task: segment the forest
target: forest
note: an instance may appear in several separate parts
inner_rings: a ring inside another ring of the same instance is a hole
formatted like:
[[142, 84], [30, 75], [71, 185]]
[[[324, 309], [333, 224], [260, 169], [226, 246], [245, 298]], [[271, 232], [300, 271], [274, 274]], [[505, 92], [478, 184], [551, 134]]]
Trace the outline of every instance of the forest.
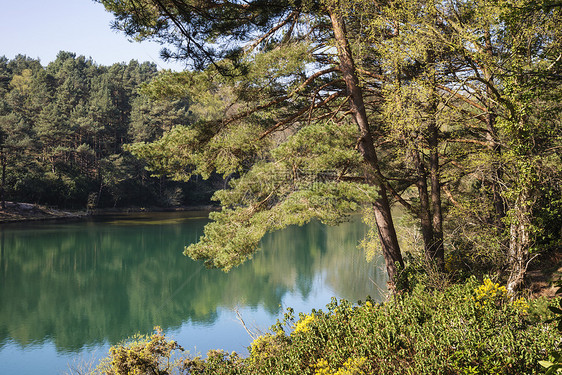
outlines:
[[151, 101], [140, 93], [142, 85], [159, 75], [155, 64], [135, 61], [104, 66], [97, 65], [94, 61], [70, 52], [61, 51], [55, 60], [44, 67], [39, 61], [22, 55], [16, 56], [12, 61], [0, 56], [0, 159], [1, 175], [0, 200], [35, 203], [61, 208], [90, 209], [113, 207], [148, 206], [168, 207], [181, 205], [206, 204], [216, 187], [204, 182], [178, 183], [162, 177], [152, 177], [145, 169], [145, 164], [123, 149], [123, 145], [132, 142], [153, 141], [175, 125], [191, 123], [193, 117], [187, 99]]

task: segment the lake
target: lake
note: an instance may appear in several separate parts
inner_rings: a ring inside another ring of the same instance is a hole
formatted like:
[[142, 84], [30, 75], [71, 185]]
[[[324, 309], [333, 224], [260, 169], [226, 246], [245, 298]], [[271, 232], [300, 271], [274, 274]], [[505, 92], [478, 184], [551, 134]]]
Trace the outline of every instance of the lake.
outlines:
[[193, 355], [206, 353], [210, 349], [222, 349], [246, 354], [251, 338], [237, 318], [240, 314], [249, 330], [264, 333], [290, 306], [298, 313], [324, 308], [333, 296], [354, 301], [370, 296], [381, 301], [386, 291], [386, 274], [381, 256], [368, 264], [358, 242], [365, 236], [366, 226], [357, 219], [333, 228], [314, 222], [267, 235], [253, 259], [227, 273], [206, 269], [202, 263], [193, 261], [182, 254], [184, 246], [198, 240], [208, 219], [205, 212], [181, 212], [121, 215], [71, 223], [51, 222], [0, 225], [0, 374], [59, 374], [67, 372], [70, 366], [80, 367], [107, 355], [109, 347], [137, 333], [150, 333], [156, 324]]

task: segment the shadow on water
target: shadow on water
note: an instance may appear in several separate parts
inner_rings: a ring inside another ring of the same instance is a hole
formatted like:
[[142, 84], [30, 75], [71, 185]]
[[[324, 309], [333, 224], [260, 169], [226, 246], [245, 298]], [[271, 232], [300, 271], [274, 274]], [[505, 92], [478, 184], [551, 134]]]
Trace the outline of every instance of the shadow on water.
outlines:
[[115, 343], [137, 332], [148, 332], [157, 324], [166, 330], [178, 328], [186, 323], [209, 326], [215, 323], [220, 309], [247, 308], [262, 308], [272, 315], [280, 314], [284, 296], [299, 295], [303, 299], [317, 292], [319, 276], [324, 280], [321, 286], [333, 295], [355, 301], [368, 295], [381, 300], [386, 279], [378, 261], [371, 264], [365, 262], [362, 251], [357, 248], [358, 241], [365, 235], [365, 227], [359, 222], [346, 223], [336, 227], [326, 227], [316, 222], [300, 227], [293, 227], [268, 235], [262, 242], [262, 250], [250, 261], [226, 274], [219, 270], [208, 270], [199, 262], [195, 262], [182, 255], [184, 246], [194, 242], [202, 235], [207, 219], [200, 214], [171, 213], [112, 217], [87, 222], [0, 226], [0, 348], [13, 341], [23, 348], [51, 340], [60, 352], [78, 351], [82, 348], [106, 342]]

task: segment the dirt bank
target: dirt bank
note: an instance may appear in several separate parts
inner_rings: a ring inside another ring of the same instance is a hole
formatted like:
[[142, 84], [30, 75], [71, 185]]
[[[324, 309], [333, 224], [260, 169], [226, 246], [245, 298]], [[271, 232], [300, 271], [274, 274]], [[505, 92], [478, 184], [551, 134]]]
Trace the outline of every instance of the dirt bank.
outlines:
[[99, 209], [87, 211], [83, 211], [61, 210], [39, 205], [27, 203], [6, 202], [6, 209], [0, 209], [0, 223], [48, 220], [65, 220], [63, 219], [73, 220], [85, 218], [91, 216], [99, 216], [123, 213], [146, 212], [164, 212], [187, 211], [211, 211], [217, 208], [213, 206], [186, 206], [169, 208], [155, 207], [141, 207], [119, 208]]
[[0, 223], [41, 220], [60, 219], [75, 219], [84, 217], [88, 215], [85, 211], [67, 211], [49, 208], [47, 207], [28, 203], [6, 202], [6, 206], [4, 209], [0, 208]]

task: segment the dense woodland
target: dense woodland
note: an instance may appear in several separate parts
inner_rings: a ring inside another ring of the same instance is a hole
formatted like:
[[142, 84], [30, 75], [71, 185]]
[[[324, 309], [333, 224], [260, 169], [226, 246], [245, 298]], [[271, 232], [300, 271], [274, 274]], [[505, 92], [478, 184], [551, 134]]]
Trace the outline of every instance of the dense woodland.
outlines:
[[213, 188], [210, 184], [173, 182], [165, 178], [153, 178], [145, 169], [145, 164], [123, 150], [123, 145], [130, 142], [153, 141], [175, 125], [191, 123], [188, 99], [151, 101], [139, 93], [141, 86], [158, 75], [156, 64], [133, 61], [106, 66], [97, 65], [93, 60], [67, 52], [60, 52], [55, 60], [45, 67], [37, 60], [20, 55], [11, 60], [0, 58], [0, 152], [2, 199], [79, 209], [124, 206], [166, 206], [186, 204], [199, 204], [208, 202]]

